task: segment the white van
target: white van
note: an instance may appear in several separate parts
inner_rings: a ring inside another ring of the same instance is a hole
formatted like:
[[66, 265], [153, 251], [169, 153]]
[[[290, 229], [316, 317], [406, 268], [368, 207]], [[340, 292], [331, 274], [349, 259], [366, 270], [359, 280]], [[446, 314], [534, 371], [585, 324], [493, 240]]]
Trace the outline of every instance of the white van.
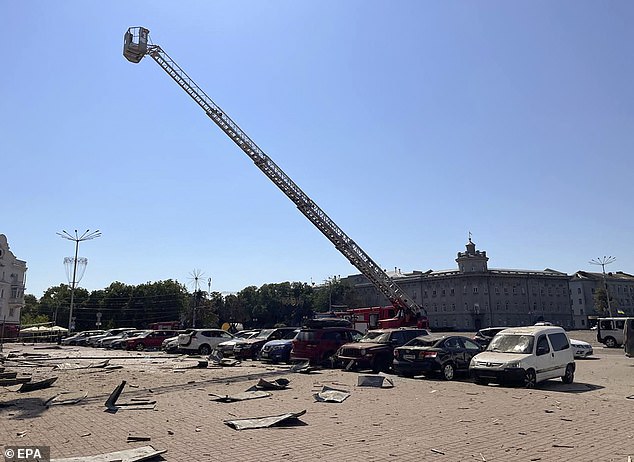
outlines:
[[505, 329], [497, 334], [489, 344], [486, 351], [480, 353], [473, 357], [470, 363], [469, 370], [476, 383], [480, 384], [514, 382], [523, 384], [527, 388], [534, 388], [536, 384], [548, 379], [560, 377], [564, 383], [572, 383], [574, 379], [575, 365], [573, 353], [568, 336], [563, 328], [555, 326], [531, 326]]
[[630, 320], [634, 318], [618, 317], [611, 317], [607, 318], [599, 318], [597, 325], [597, 341], [604, 344], [607, 348], [612, 348], [620, 346], [624, 344], [624, 329], [626, 320]]

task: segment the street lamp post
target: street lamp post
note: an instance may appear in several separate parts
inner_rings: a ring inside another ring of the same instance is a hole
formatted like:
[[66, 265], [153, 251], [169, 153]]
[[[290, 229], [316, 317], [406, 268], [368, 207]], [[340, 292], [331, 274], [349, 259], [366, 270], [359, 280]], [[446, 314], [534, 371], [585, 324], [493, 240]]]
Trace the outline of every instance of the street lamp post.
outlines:
[[69, 319], [68, 332], [71, 333], [73, 329], [72, 319], [74, 304], [74, 294], [75, 290], [79, 242], [85, 241], [100, 237], [102, 233], [98, 230], [94, 231], [86, 230], [83, 234], [79, 235], [77, 230], [75, 230], [73, 235], [64, 230], [60, 233], [55, 233], [63, 238], [75, 242], [75, 254], [73, 266], [73, 273], [71, 285], [71, 295]]
[[616, 257], [610, 256], [601, 257], [589, 261], [589, 263], [594, 265], [598, 265], [602, 267], [602, 271], [604, 286], [606, 293], [608, 311], [611, 318], [612, 316], [609, 291], [606, 280], [605, 266], [612, 263], [616, 260]]

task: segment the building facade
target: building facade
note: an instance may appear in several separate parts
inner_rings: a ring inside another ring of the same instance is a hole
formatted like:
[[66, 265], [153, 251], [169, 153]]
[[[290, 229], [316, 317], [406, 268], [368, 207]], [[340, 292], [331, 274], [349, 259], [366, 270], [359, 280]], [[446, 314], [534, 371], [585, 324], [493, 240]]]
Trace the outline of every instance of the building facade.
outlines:
[[[593, 272], [577, 271], [570, 279], [570, 300], [575, 328], [588, 328], [590, 323], [594, 324], [594, 318], [599, 314], [596, 309], [594, 299], [596, 291], [601, 288], [606, 289], [610, 299], [610, 307], [612, 316], [634, 316], [634, 276], [620, 271], [614, 273], [610, 272], [605, 274]], [[603, 316], [609, 316], [608, 312]]]
[[[547, 321], [566, 328], [573, 328], [573, 319], [569, 296], [569, 274], [549, 269], [540, 271], [505, 269], [489, 269], [487, 252], [478, 250], [470, 238], [464, 252], [459, 252], [456, 259], [457, 269], [449, 270], [403, 273], [396, 271], [390, 275], [427, 313], [431, 328], [439, 330], [451, 329], [471, 331], [490, 326], [513, 326], [530, 325], [540, 321]], [[344, 279], [355, 288], [362, 306], [373, 306], [389, 304], [388, 300], [362, 275], [354, 275]]]
[[24, 303], [25, 277], [27, 269], [26, 262], [18, 259], [15, 256], [10, 250], [6, 236], [0, 233], [0, 332], [5, 337], [12, 337], [16, 336], [19, 330], [20, 320], [20, 313]]

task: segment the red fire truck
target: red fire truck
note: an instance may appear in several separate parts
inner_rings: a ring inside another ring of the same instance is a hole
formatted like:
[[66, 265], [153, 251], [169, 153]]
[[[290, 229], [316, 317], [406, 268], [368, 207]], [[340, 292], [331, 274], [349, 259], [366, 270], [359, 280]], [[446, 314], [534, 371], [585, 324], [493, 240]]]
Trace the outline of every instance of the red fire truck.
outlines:
[[335, 312], [336, 316], [347, 319], [352, 323], [354, 328], [362, 332], [372, 329], [384, 328], [407, 327], [429, 328], [429, 322], [427, 317], [416, 313], [408, 309], [398, 309], [391, 305], [389, 306], [380, 306], [351, 309], [344, 311]]

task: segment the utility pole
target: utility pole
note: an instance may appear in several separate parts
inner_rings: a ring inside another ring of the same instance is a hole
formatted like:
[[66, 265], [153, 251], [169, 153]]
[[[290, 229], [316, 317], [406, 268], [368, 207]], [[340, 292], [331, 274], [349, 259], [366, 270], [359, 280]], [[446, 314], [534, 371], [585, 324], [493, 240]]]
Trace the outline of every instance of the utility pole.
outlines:
[[603, 278], [604, 288], [606, 292], [607, 304], [609, 316], [612, 317], [611, 305], [610, 300], [610, 296], [606, 279], [605, 266], [612, 263], [616, 260], [616, 257], [610, 256], [604, 256], [603, 258], [599, 257], [588, 262], [594, 265], [598, 265], [602, 267], [602, 272]]
[[71, 285], [71, 295], [69, 319], [68, 332], [71, 333], [74, 327], [73, 322], [74, 294], [76, 282], [79, 243], [85, 241], [97, 238], [101, 236], [101, 232], [98, 230], [94, 231], [86, 230], [83, 234], [79, 235], [77, 230], [75, 230], [73, 235], [64, 230], [60, 233], [55, 233], [63, 238], [75, 242], [75, 255], [73, 263], [73, 273]]

